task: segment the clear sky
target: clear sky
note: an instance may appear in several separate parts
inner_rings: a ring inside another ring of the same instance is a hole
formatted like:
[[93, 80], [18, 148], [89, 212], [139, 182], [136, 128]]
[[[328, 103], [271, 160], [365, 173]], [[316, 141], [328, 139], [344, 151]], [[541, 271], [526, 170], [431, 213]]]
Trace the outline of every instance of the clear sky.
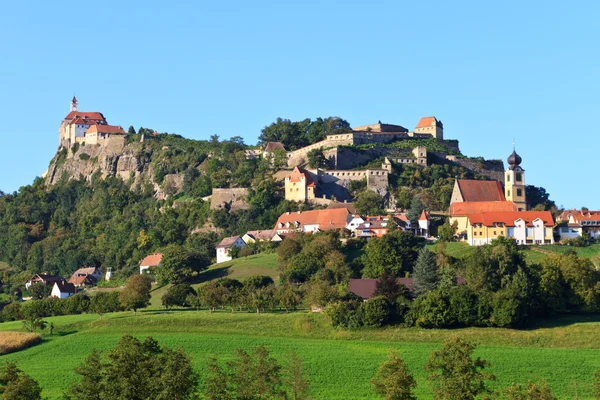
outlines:
[[81, 111], [101, 111], [111, 124], [142, 126], [204, 140], [214, 133], [223, 138], [239, 135], [253, 145], [263, 127], [279, 117], [296, 120], [336, 115], [356, 126], [376, 122], [397, 123], [412, 130], [421, 116], [434, 115], [443, 121], [445, 137], [459, 140], [464, 154], [505, 160], [512, 150], [513, 137], [529, 184], [545, 187], [559, 206], [600, 208], [600, 154], [593, 150], [600, 148], [600, 23], [600, 1], [472, 1], [464, 2], [388, 1], [168, 1], [23, 1], [0, 1], [0, 190], [12, 192], [44, 172], [58, 145], [58, 126], [68, 111], [70, 98], [76, 93]]

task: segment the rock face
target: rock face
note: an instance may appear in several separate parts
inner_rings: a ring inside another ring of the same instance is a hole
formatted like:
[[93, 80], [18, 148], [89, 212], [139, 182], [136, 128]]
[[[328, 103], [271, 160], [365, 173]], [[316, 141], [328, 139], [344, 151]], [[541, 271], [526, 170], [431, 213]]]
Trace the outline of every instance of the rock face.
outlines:
[[104, 178], [110, 176], [117, 176], [124, 180], [133, 179], [136, 184], [144, 182], [153, 183], [153, 173], [149, 158], [143, 151], [143, 143], [133, 143], [126, 145], [123, 136], [110, 137], [101, 145], [90, 145], [80, 146], [74, 154], [71, 150], [60, 153], [52, 160], [46, 175], [46, 184], [52, 185], [63, 179], [77, 179], [82, 177], [89, 181], [94, 173], [99, 173]]

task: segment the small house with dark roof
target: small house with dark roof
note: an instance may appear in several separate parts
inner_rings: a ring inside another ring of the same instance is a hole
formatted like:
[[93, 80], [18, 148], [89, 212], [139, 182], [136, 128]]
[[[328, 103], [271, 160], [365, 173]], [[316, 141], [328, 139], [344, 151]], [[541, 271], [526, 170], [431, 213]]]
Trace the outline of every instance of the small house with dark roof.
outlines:
[[246, 245], [247, 244], [258, 242], [268, 241], [279, 242], [283, 240], [282, 236], [281, 236], [274, 230], [257, 230], [255, 231], [249, 231], [243, 235], [242, 239]]
[[37, 283], [42, 283], [46, 285], [51, 286], [56, 282], [61, 282], [66, 280], [62, 277], [63, 276], [44, 274], [45, 273], [40, 273], [38, 274], [37, 274], [28, 281], [27, 281], [25, 285], [26, 289], [29, 289], [30, 286]]
[[102, 272], [98, 268], [94, 267], [88, 267], [84, 268], [81, 268], [74, 272], [68, 282], [73, 284], [77, 287], [91, 286], [95, 286], [102, 276]]
[[50, 296], [51, 297], [61, 298], [61, 299], [70, 297], [76, 293], [76, 289], [74, 284], [61, 281], [63, 282], [55, 282], [52, 288]]
[[216, 247], [216, 251], [217, 263], [219, 263], [227, 261], [232, 260], [232, 256], [230, 255], [230, 251], [233, 246], [240, 248], [244, 247], [246, 243], [244, 241], [240, 236], [233, 236], [229, 237], [223, 239]]

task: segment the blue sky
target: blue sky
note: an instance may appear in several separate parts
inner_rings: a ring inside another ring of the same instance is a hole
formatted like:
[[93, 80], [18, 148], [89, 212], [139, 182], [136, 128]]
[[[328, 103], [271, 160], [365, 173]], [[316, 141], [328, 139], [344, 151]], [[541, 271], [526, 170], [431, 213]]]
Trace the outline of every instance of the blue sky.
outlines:
[[102, 111], [111, 124], [143, 126], [196, 138], [243, 136], [247, 143], [255, 143], [262, 128], [280, 116], [294, 120], [334, 115], [343, 117], [355, 126], [381, 121], [413, 128], [421, 116], [434, 115], [444, 122], [446, 138], [458, 139], [465, 155], [507, 159], [515, 139], [528, 183], [546, 188], [559, 206], [600, 208], [596, 150], [600, 144], [600, 99], [599, 2], [518, 1], [490, 2], [370, 2], [360, 1], [244, 2], [157, 1], [49, 2], [24, 1], [0, 3], [0, 138], [0, 190], [12, 192], [44, 172], [58, 145], [58, 125], [67, 113], [72, 94], [76, 93], [81, 111]]

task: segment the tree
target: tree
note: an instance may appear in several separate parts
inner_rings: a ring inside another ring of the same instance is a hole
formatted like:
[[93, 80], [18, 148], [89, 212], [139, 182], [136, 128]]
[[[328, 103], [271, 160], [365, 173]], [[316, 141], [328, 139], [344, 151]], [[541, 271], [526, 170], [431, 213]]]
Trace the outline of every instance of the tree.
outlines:
[[383, 398], [387, 400], [416, 400], [416, 398], [412, 393], [412, 389], [416, 386], [416, 382], [403, 360], [391, 349], [389, 355], [389, 359], [381, 363], [378, 371], [376, 377], [371, 380], [373, 390]]
[[199, 272], [207, 268], [210, 264], [210, 259], [206, 254], [195, 252], [179, 245], [171, 244], [164, 249], [163, 256], [160, 267], [157, 268], [156, 275], [157, 280], [161, 283], [171, 283], [176, 284], [184, 282], [188, 280], [193, 276], [194, 272]]
[[473, 360], [472, 354], [476, 346], [460, 338], [456, 337], [446, 340], [441, 349], [433, 351], [428, 361], [425, 366], [425, 370], [430, 371], [428, 379], [432, 381], [434, 385], [434, 395], [436, 399], [443, 400], [469, 400], [474, 399], [477, 395], [489, 392], [485, 381], [495, 379], [494, 375], [482, 371], [491, 364], [486, 361], [479, 358]]
[[363, 325], [369, 327], [380, 327], [388, 323], [391, 318], [391, 306], [389, 301], [384, 296], [377, 296], [369, 299], [361, 304], [360, 311]]
[[183, 307], [189, 305], [187, 301], [190, 296], [196, 296], [196, 291], [188, 284], [178, 284], [170, 287], [160, 300], [165, 308], [169, 308], [173, 306], [179, 306]]
[[309, 168], [316, 168], [327, 169], [329, 166], [329, 161], [325, 156], [323, 152], [323, 148], [316, 148], [311, 150], [307, 153], [308, 163]]
[[555, 400], [557, 399], [553, 394], [551, 389], [545, 381], [540, 382], [542, 383], [535, 383], [529, 382], [526, 386], [518, 385], [514, 383], [509, 387], [502, 390], [499, 394], [498, 398], [504, 400]]
[[119, 300], [122, 306], [127, 310], [132, 309], [135, 315], [138, 308], [145, 308], [149, 303], [151, 297], [150, 293], [151, 289], [151, 279], [146, 275], [132, 275], [127, 281], [124, 289], [119, 296]]
[[199, 376], [192, 369], [191, 359], [181, 349], [175, 350], [160, 346], [153, 338], [147, 337], [143, 342], [129, 335], [120, 338], [116, 346], [107, 353], [107, 360], [102, 360], [100, 353], [95, 351], [74, 371], [81, 376], [81, 380], [73, 384], [64, 395], [67, 400], [84, 400], [117, 399], [139, 400], [148, 399], [167, 400], [171, 399], [178, 400], [194, 399]]
[[136, 131], [134, 127], [132, 126], [131, 125], [128, 129], [128, 134], [136, 134]]
[[364, 215], [376, 216], [383, 214], [383, 199], [380, 195], [375, 192], [371, 190], [365, 190], [359, 193], [355, 202], [355, 206], [359, 214]]
[[241, 349], [236, 349], [234, 359], [226, 363], [225, 367], [221, 366], [216, 358], [210, 358], [207, 364], [207, 369], [210, 373], [205, 384], [205, 395], [208, 400], [243, 399], [251, 400], [283, 398], [285, 392], [281, 375], [282, 368], [274, 358], [270, 356], [268, 349], [263, 346], [258, 346], [250, 354]]
[[289, 312], [289, 309], [295, 309], [300, 304], [302, 299], [299, 291], [295, 285], [291, 284], [282, 284], [277, 287], [276, 292], [277, 300], [280, 306], [285, 307], [286, 313]]
[[398, 297], [400, 293], [400, 287], [396, 278], [385, 271], [376, 282], [376, 289], [374, 295], [377, 296], [382, 296], [391, 301], [395, 301]]
[[437, 267], [434, 253], [430, 251], [427, 247], [423, 247], [419, 253], [417, 260], [414, 266], [413, 273], [414, 282], [412, 287], [414, 295], [419, 296], [435, 289], [438, 284], [438, 280]]
[[2, 399], [7, 400], [37, 400], [41, 399], [41, 389], [38, 383], [25, 373], [18, 368], [15, 363], [7, 362], [4, 366], [0, 368], [0, 394]]
[[456, 220], [452, 225], [447, 220], [445, 223], [438, 228], [438, 235], [440, 240], [442, 241], [449, 242], [453, 241], [458, 228], [458, 224]]
[[411, 202], [410, 208], [407, 213], [407, 217], [410, 221], [413, 227], [418, 227], [418, 221], [422, 212], [425, 208], [425, 207], [421, 200], [418, 196], [414, 196]]
[[49, 286], [41, 282], [39, 282], [30, 286], [30, 290], [32, 298], [32, 299], [37, 300], [45, 298], [49, 296], [51, 292], [51, 290]]
[[386, 271], [390, 274], [397, 277], [402, 276], [407, 272], [411, 271], [418, 254], [418, 240], [414, 235], [407, 231], [393, 231], [382, 237], [374, 238], [370, 239], [365, 248], [365, 252], [361, 258], [364, 267], [363, 272], [363, 278], [378, 278]]
[[290, 352], [288, 363], [284, 371], [284, 381], [289, 388], [289, 394], [288, 398], [292, 400], [309, 400], [310, 382], [305, 375], [305, 372], [302, 365], [302, 359], [294, 352]]
[[594, 393], [594, 397], [596, 400], [600, 400], [600, 369], [598, 369], [594, 374], [594, 381], [593, 385]]
[[115, 291], [109, 292], [100, 292], [93, 296], [90, 301], [90, 311], [99, 314], [101, 321], [104, 313], [111, 312], [119, 311], [120, 307], [119, 297], [119, 293]]

